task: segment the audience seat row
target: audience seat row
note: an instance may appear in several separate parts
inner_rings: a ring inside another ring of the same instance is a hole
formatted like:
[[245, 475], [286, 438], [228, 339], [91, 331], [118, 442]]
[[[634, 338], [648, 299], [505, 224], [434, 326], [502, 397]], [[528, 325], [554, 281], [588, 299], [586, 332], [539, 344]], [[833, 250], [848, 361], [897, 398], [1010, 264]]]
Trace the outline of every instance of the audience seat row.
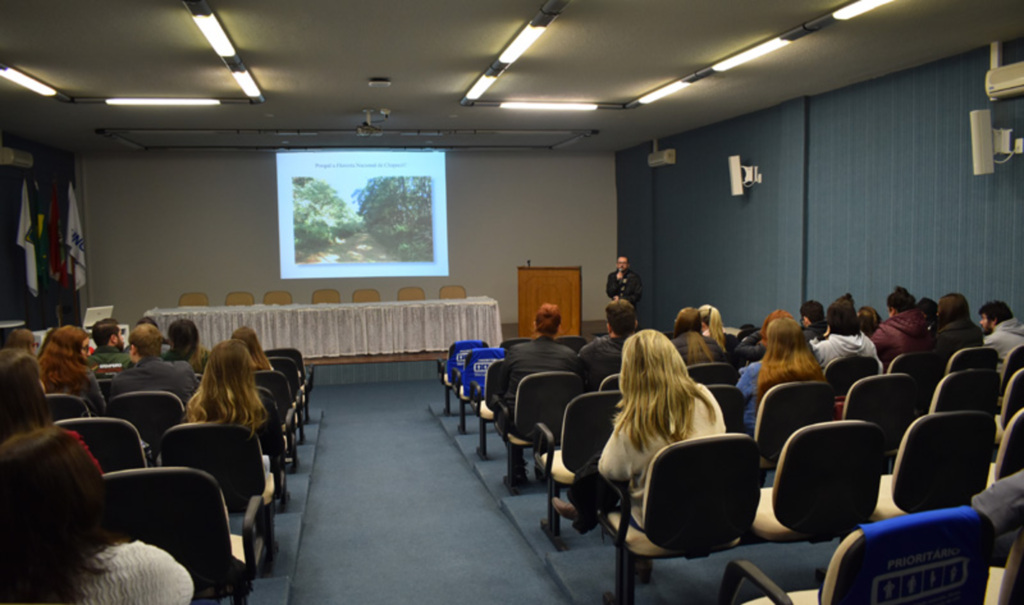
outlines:
[[[313, 292], [311, 299], [312, 304], [338, 304], [342, 302], [340, 293], [333, 289], [319, 289]], [[291, 292], [281, 290], [267, 291], [263, 298], [263, 305], [288, 305], [294, 303]], [[227, 294], [224, 302], [225, 306], [247, 306], [255, 304], [255, 297], [251, 292], [235, 291]], [[179, 297], [178, 306], [210, 306], [209, 296], [202, 292], [186, 292]], [[399, 301], [426, 300], [425, 291], [419, 287], [404, 287], [398, 290], [396, 299]], [[465, 287], [457, 285], [449, 285], [439, 288], [438, 299], [454, 299], [467, 297]], [[380, 302], [381, 298], [379, 291], [375, 289], [358, 289], [353, 292], [352, 302]]]

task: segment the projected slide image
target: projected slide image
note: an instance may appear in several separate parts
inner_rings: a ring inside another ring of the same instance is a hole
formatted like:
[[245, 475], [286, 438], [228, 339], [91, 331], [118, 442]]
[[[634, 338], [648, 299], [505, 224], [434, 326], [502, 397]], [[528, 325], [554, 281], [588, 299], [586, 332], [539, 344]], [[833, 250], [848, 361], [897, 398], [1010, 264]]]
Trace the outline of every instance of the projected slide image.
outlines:
[[396, 176], [370, 178], [364, 187], [353, 192], [349, 200], [343, 199], [330, 184], [323, 180], [310, 177], [293, 177], [295, 263], [300, 264], [332, 263], [413, 262], [433, 262], [432, 182], [430, 176], [395, 177]]
[[282, 279], [353, 278], [410, 276], [442, 276], [448, 274], [445, 154], [437, 152], [377, 150], [357, 151], [281, 152], [277, 154], [277, 190], [280, 270]]

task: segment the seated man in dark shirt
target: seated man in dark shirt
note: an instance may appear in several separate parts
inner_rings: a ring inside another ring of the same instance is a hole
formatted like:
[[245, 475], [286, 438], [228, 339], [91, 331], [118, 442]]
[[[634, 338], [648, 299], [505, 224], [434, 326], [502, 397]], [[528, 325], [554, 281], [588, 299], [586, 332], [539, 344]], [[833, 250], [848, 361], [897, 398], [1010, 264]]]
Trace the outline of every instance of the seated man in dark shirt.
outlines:
[[136, 326], [129, 336], [129, 354], [135, 366], [116, 374], [111, 385], [111, 398], [124, 393], [150, 390], [171, 392], [179, 397], [185, 406], [199, 385], [196, 376], [188, 362], [180, 361], [168, 362], [159, 357], [164, 338], [156, 327], [144, 323]]
[[113, 318], [107, 318], [94, 323], [91, 336], [97, 346], [92, 355], [88, 358], [89, 366], [96, 374], [115, 374], [132, 366], [130, 355], [124, 351], [125, 344], [118, 321]]
[[626, 339], [634, 333], [637, 327], [637, 320], [634, 306], [627, 300], [621, 299], [610, 302], [605, 308], [608, 335], [597, 338], [583, 347], [579, 353], [584, 369], [585, 388], [589, 391], [597, 391], [601, 383], [606, 377], [620, 372], [623, 345]]

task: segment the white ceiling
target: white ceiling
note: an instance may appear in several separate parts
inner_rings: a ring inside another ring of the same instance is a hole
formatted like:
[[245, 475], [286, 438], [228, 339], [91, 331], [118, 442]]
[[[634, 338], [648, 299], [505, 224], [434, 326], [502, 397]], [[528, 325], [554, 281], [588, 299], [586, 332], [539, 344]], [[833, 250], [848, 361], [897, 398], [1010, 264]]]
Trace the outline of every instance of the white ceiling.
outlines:
[[[543, 4], [543, 0], [377, 0], [371, 3], [330, 0], [208, 0], [265, 95], [265, 103], [186, 108], [146, 108], [58, 102], [0, 80], [0, 130], [75, 152], [127, 149], [123, 144], [96, 131], [114, 132], [146, 148], [412, 147], [547, 148], [587, 132], [596, 132], [562, 148], [574, 151], [617, 150], [740, 115], [804, 95], [813, 95], [987, 45], [1024, 36], [1024, 4], [1019, 0], [898, 0], [856, 19], [832, 25], [766, 57], [700, 81], [682, 92], [645, 107], [576, 113], [518, 111], [459, 105], [467, 90]], [[481, 100], [583, 101], [623, 105], [654, 89], [848, 4], [845, 0], [574, 0], [533, 47], [501, 76]], [[137, 0], [113, 2], [34, 0], [4, 3], [0, 9], [0, 63], [25, 71], [75, 99], [107, 97], [245, 97], [194, 25], [183, 3], [176, 0]], [[383, 137], [355, 137], [355, 127], [364, 121], [363, 108], [390, 108]], [[368, 88], [369, 78], [390, 78], [391, 88]]]

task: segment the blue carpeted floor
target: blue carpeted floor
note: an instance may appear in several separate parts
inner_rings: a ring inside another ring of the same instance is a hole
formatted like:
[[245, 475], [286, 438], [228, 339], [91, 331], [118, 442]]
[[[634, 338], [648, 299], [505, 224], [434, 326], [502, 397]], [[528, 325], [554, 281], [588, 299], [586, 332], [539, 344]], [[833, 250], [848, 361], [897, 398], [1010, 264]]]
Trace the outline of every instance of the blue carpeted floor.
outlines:
[[[599, 603], [603, 592], [613, 590], [614, 547], [596, 531], [580, 536], [565, 524], [562, 531], [570, 550], [559, 553], [541, 532], [539, 521], [545, 515], [546, 497], [542, 483], [533, 481], [517, 496], [510, 496], [500, 481], [505, 471], [505, 450], [491, 427], [488, 431], [489, 460], [479, 460], [475, 450], [479, 435], [475, 418], [469, 419], [467, 436], [457, 433], [457, 402], [453, 403], [454, 416], [444, 416], [444, 393], [436, 380], [318, 387], [311, 402], [315, 410], [323, 410], [316, 441], [315, 462], [310, 455], [308, 496], [301, 517], [301, 536], [286, 602], [296, 605], [331, 603]], [[651, 584], [636, 586], [637, 604], [715, 604], [723, 567], [730, 558], [752, 559], [787, 590], [814, 587], [814, 568], [827, 565], [836, 543], [751, 544], [700, 559], [656, 560]]]

